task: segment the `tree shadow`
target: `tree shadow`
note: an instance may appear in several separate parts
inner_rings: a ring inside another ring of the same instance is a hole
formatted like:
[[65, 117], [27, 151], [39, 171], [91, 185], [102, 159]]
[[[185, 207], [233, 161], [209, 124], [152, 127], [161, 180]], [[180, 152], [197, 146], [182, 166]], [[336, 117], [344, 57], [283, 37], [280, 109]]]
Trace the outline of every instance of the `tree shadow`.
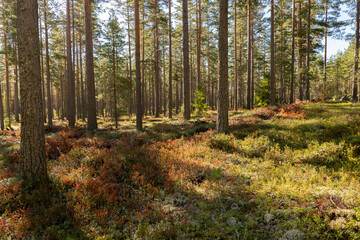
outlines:
[[65, 194], [59, 183], [51, 179], [46, 180], [24, 181], [18, 178], [18, 156], [14, 156], [8, 155], [3, 158], [2, 163], [0, 183], [1, 187], [0, 213], [1, 219], [6, 220], [7, 224], [0, 226], [0, 230], [6, 231], [9, 238], [20, 239], [26, 239], [30, 238], [41, 239], [87, 239], [86, 235], [80, 228], [74, 217], [74, 207], [69, 203]]

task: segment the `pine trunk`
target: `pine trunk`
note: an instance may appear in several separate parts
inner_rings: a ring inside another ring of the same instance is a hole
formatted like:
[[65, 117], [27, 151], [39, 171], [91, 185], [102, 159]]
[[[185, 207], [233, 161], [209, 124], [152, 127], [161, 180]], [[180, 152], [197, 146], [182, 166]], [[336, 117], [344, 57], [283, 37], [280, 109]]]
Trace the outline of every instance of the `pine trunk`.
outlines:
[[43, 105], [41, 89], [40, 47], [39, 39], [38, 16], [38, 4], [37, 0], [18, 0], [17, 10], [19, 54], [20, 84], [21, 106], [22, 106], [20, 160], [19, 168], [21, 178], [26, 179], [47, 179], [47, 170], [43, 118]]
[[250, 0], [248, 0], [247, 3], [248, 7], [247, 16], [247, 58], [247, 109], [251, 109], [251, 5]]
[[51, 94], [51, 90], [50, 92], [51, 86], [50, 66], [49, 47], [48, 33], [47, 18], [47, 0], [44, 0], [44, 19], [45, 41], [46, 61], [46, 72], [47, 80], [46, 84], [47, 90], [47, 107], [48, 111], [47, 112], [48, 122], [48, 126], [52, 126], [53, 125], [52, 121], [53, 115], [52, 107]]
[[220, 0], [219, 7], [219, 69], [218, 92], [218, 113], [216, 129], [218, 133], [223, 133], [227, 131], [228, 127], [228, 110], [229, 104], [228, 97], [229, 93], [228, 86], [228, 0]]
[[89, 131], [93, 131], [97, 129], [96, 109], [95, 88], [94, 72], [93, 51], [92, 28], [92, 19], [91, 0], [84, 0], [85, 18], [85, 29], [86, 43], [85, 41], [86, 49], [86, 75], [87, 93], [87, 97], [88, 123], [87, 127]]
[[354, 60], [354, 68], [352, 86], [352, 101], [354, 101], [354, 102], [358, 100], [358, 72], [359, 52], [359, 37], [360, 11], [360, 0], [357, 0], [356, 20], [355, 35], [355, 48], [354, 55], [355, 53]]
[[296, 18], [295, 11], [296, 5], [295, 0], [292, 0], [292, 38], [291, 57], [291, 70], [290, 89], [290, 104], [292, 104], [294, 102], [295, 98], [295, 93], [294, 95], [295, 89], [294, 91], [295, 73], [295, 34]]
[[305, 94], [305, 100], [310, 100], [310, 51], [311, 45], [310, 47], [311, 41], [310, 42], [311, 26], [311, 0], [308, 0], [308, 6], [307, 25], [307, 40], [306, 59], [306, 75]]
[[189, 68], [189, 39], [188, 18], [188, 0], [183, 0], [182, 11], [183, 9], [183, 63], [183, 90], [184, 94], [183, 96], [184, 106], [184, 110], [183, 114], [185, 119], [189, 120], [190, 118], [190, 89]]
[[67, 43], [67, 92], [66, 96], [67, 100], [67, 118], [69, 122], [69, 127], [75, 127], [75, 84], [73, 72], [72, 55], [71, 33], [71, 29], [70, 22], [71, 24], [70, 13], [70, 0], [67, 0], [67, 15], [66, 13], [67, 19], [66, 35]]
[[139, 0], [135, 0], [135, 52], [136, 73], [136, 126], [137, 130], [142, 130], [142, 106], [141, 81], [141, 76], [140, 55], [140, 27]]
[[172, 30], [171, 11], [171, 0], [169, 0], [169, 71], [169, 88], [168, 103], [169, 113], [168, 117], [171, 119], [172, 118], [173, 104], [173, 100], [172, 78]]
[[271, 41], [270, 45], [271, 57], [271, 65], [270, 84], [270, 105], [274, 106], [275, 104], [275, 37], [274, 14], [274, 0], [271, 0]]

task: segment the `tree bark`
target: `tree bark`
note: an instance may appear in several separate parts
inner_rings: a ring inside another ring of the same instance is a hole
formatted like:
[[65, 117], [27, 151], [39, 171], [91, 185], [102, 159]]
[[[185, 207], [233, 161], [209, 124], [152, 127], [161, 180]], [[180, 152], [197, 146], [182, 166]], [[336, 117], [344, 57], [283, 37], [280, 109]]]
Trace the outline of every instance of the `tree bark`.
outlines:
[[80, 34], [79, 39], [79, 45], [80, 53], [79, 51], [80, 71], [80, 78], [81, 102], [81, 116], [83, 121], [85, 121], [86, 108], [85, 97], [84, 89], [83, 74], [83, 67], [82, 44], [82, 37]]
[[271, 0], [271, 41], [270, 45], [271, 57], [271, 65], [270, 84], [270, 105], [274, 106], [275, 104], [275, 34], [274, 29], [275, 31], [274, 20], [274, 0]]
[[132, 67], [131, 50], [131, 41], [130, 30], [131, 32], [130, 25], [130, 17], [129, 2], [127, 2], [127, 23], [128, 29], [127, 34], [128, 32], [128, 44], [129, 62], [129, 80], [130, 84], [129, 97], [129, 115], [131, 116], [133, 112], [133, 99], [132, 97], [133, 93], [133, 89], [132, 84], [133, 86], [132, 77]]
[[67, 9], [66, 7], [67, 12], [66, 17], [67, 15], [66, 39], [67, 37], [67, 118], [69, 122], [69, 127], [75, 127], [75, 106], [76, 108], [75, 101], [75, 83], [73, 71], [72, 56], [71, 32], [71, 28], [70, 9], [70, 0], [67, 0]]
[[93, 131], [97, 129], [96, 109], [95, 88], [94, 72], [93, 51], [92, 28], [92, 19], [91, 0], [84, 0], [85, 18], [85, 22], [86, 44], [85, 42], [86, 48], [86, 72], [87, 94], [87, 102], [88, 106], [87, 110], [88, 120], [87, 128], [89, 131]]
[[45, 99], [46, 101], [45, 94], [45, 82], [44, 65], [43, 49], [42, 26], [41, 15], [41, 11], [39, 11], [39, 28], [40, 35], [39, 33], [40, 43], [40, 51], [41, 69], [41, 87], [43, 106], [44, 121], [46, 124], [46, 106]]
[[358, 99], [358, 72], [359, 52], [359, 37], [360, 11], [360, 0], [357, 0], [356, 18], [355, 35], [355, 42], [354, 61], [354, 67], [352, 85], [352, 101], [356, 102]]
[[52, 126], [53, 125], [52, 121], [53, 115], [52, 107], [50, 86], [51, 86], [50, 66], [49, 47], [48, 33], [47, 14], [47, 0], [44, 0], [44, 18], [45, 38], [45, 42], [46, 60], [46, 64], [47, 88], [47, 106], [48, 112], [47, 110], [48, 116], [48, 126]]
[[247, 68], [247, 109], [251, 109], [251, 5], [250, 0], [248, 0], [247, 3], [248, 7], [247, 16], [247, 35], [248, 33], [247, 40], [248, 41], [247, 44]]
[[183, 117], [188, 120], [190, 119], [190, 89], [189, 68], [189, 39], [188, 18], [188, 0], [183, 0], [182, 11], [183, 9], [183, 63], [183, 88], [184, 96], [183, 94], [184, 107]]
[[[19, 113], [20, 115], [19, 96], [19, 92], [18, 88], [19, 84], [18, 71], [18, 64], [15, 64], [14, 68], [15, 82], [15, 87], [14, 92], [15, 90], [14, 97], [14, 104], [15, 120], [16, 122], [20, 122], [20, 118]], [[17, 43], [14, 43], [14, 48], [17, 59], [18, 59], [17, 47]]]
[[295, 98], [294, 90], [295, 72], [295, 34], [296, 16], [295, 11], [296, 5], [295, 0], [292, 0], [292, 38], [291, 57], [291, 70], [290, 89], [290, 104], [292, 104], [294, 102]]
[[311, 43], [310, 39], [311, 29], [311, 0], [308, 0], [308, 6], [307, 25], [307, 40], [306, 59], [306, 76], [305, 95], [305, 100], [310, 100], [310, 53]]
[[[327, 68], [327, 37], [328, 33], [327, 29], [328, 19], [328, 0], [326, 0], [325, 5], [325, 21], [324, 38], [324, 57], [323, 74], [323, 86], [324, 98], [326, 94], [326, 92], [327, 76], [326, 72]], [[356, 97], [355, 98], [356, 100]]]
[[21, 105], [22, 106], [20, 159], [20, 176], [24, 179], [47, 179], [47, 170], [44, 133], [43, 116], [43, 105], [41, 89], [40, 47], [39, 39], [38, 16], [38, 4], [37, 0], [18, 0], [17, 9], [19, 55], [20, 83]]
[[168, 103], [169, 113], [168, 117], [171, 119], [172, 118], [173, 104], [173, 100], [172, 77], [172, 30], [171, 11], [171, 0], [169, 0], [169, 71], [169, 88]]
[[299, 93], [299, 98], [301, 102], [303, 99], [303, 77], [302, 70], [303, 72], [302, 61], [303, 54], [302, 51], [303, 47], [302, 42], [302, 22], [301, 11], [302, 13], [301, 6], [301, 2], [299, 2], [298, 5], [298, 15], [299, 19], [298, 24], [298, 71], [299, 71], [298, 75]]
[[[5, 70], [6, 88], [6, 103], [8, 122], [8, 127], [11, 128], [11, 118], [10, 99], [10, 90], [9, 71], [8, 55], [8, 51], [7, 44], [8, 44], [7, 39], [7, 20], [5, 14], [3, 16], [4, 38], [4, 46], [5, 64]], [[3, 1], [3, 7], [5, 7], [5, 3]]]
[[141, 63], [142, 71], [141, 75], [142, 79], [142, 113], [143, 117], [144, 115], [147, 111], [147, 104], [146, 91], [145, 72], [145, 2], [143, 5], [142, 18], [143, 22], [142, 23], [142, 65]]
[[140, 26], [139, 5], [139, 0], [134, 0], [135, 6], [135, 53], [136, 73], [136, 127], [138, 131], [142, 130], [142, 107], [141, 102], [142, 104], [141, 83], [141, 76], [140, 55]]
[[197, 37], [197, 87], [201, 85], [201, 45], [202, 29], [202, 25], [201, 12], [202, 14], [201, 7], [201, 0], [197, 0], [198, 2], [198, 20]]
[[218, 115], [216, 129], [218, 133], [223, 133], [227, 131], [228, 127], [228, 109], [229, 105], [228, 94], [229, 96], [228, 89], [228, 0], [220, 0], [219, 7], [219, 69], [218, 92]]
[[237, 50], [237, 1], [235, 0], [234, 3], [234, 110], [237, 111], [238, 109], [238, 73], [237, 64], [238, 66], [237, 57], [238, 57]]

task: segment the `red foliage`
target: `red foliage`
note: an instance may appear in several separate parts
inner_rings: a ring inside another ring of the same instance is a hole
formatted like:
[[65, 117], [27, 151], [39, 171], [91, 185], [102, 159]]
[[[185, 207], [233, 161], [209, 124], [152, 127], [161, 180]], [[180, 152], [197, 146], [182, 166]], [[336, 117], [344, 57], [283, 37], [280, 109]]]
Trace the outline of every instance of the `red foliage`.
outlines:
[[305, 118], [306, 116], [306, 115], [303, 111], [301, 106], [304, 104], [302, 102], [298, 102], [289, 105], [285, 105], [279, 108], [279, 110], [278, 110], [282, 118]]
[[269, 119], [275, 115], [275, 110], [270, 107], [262, 107], [260, 108], [254, 109], [254, 111], [253, 116], [258, 117], [265, 120], [268, 119]]

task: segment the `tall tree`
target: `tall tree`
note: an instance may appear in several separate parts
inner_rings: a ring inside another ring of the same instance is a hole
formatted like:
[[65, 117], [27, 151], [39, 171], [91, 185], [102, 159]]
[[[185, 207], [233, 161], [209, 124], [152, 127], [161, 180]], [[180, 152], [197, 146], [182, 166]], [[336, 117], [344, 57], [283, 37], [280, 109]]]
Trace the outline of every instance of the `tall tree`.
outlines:
[[183, 0], [182, 8], [183, 14], [183, 19], [182, 17], [183, 23], [183, 85], [184, 83], [183, 88], [184, 95], [183, 96], [184, 110], [183, 114], [185, 119], [190, 119], [190, 82], [189, 73], [190, 75], [189, 66], [189, 39], [188, 18], [188, 0]]
[[45, 38], [46, 64], [47, 88], [47, 106], [48, 112], [47, 110], [48, 116], [48, 126], [52, 126], [52, 120], [53, 116], [51, 96], [51, 90], [50, 92], [51, 86], [50, 66], [49, 47], [48, 30], [47, 15], [48, 9], [47, 4], [47, 0], [44, 0], [44, 22]]
[[270, 105], [275, 105], [275, 37], [274, 28], [275, 30], [274, 21], [274, 0], [271, 0], [271, 41], [270, 45], [271, 59], [271, 65], [270, 84]]
[[130, 4], [128, 0], [127, 3], [127, 20], [128, 32], [127, 30], [128, 36], [128, 45], [129, 63], [128, 61], [129, 67], [129, 80], [130, 84], [129, 97], [129, 115], [132, 115], [133, 111], [133, 101], [132, 94], [133, 96], [132, 81], [132, 67], [131, 48], [131, 40], [130, 17]]
[[202, 29], [201, 12], [202, 14], [201, 7], [201, 0], [197, 0], [198, 4], [198, 15], [197, 38], [197, 54], [196, 52], [197, 58], [197, 86], [200, 86], [201, 82], [201, 45]]
[[296, 5], [295, 0], [292, 0], [292, 34], [291, 53], [291, 67], [290, 86], [290, 104], [294, 102], [295, 98], [295, 91], [294, 87], [295, 77], [295, 35], [296, 17], [295, 11]]
[[359, 41], [360, 15], [360, 0], [357, 0], [356, 15], [355, 38], [355, 42], [354, 61], [353, 73], [352, 88], [352, 101], [354, 101], [354, 102], [358, 100], [358, 76], [359, 48]]
[[140, 52], [140, 27], [139, 0], [134, 0], [135, 6], [135, 53], [136, 73], [136, 126], [137, 130], [142, 130], [142, 104], [141, 83], [141, 79]]
[[235, 0], [234, 3], [234, 110], [237, 111], [238, 109], [238, 72], [237, 65], [238, 67], [237, 60], [237, 38], [237, 1]]
[[251, 1], [249, 0], [247, 0], [247, 53], [248, 57], [247, 62], [247, 106], [246, 104], [247, 109], [251, 109], [251, 71], [251, 46], [251, 5]]
[[4, 33], [4, 44], [5, 64], [5, 69], [6, 89], [6, 104], [8, 121], [8, 125], [11, 129], [11, 118], [10, 99], [10, 89], [9, 70], [9, 66], [8, 47], [8, 40], [7, 36], [8, 26], [6, 13], [5, 8], [5, 2], [3, 2], [4, 11], [3, 15]]
[[327, 40], [328, 34], [328, 1], [330, 0], [325, 0], [325, 20], [324, 37], [324, 57], [323, 74], [323, 89], [325, 95], [326, 93], [327, 72], [326, 74], [327, 67], [327, 46], [328, 38]]
[[69, 122], [69, 127], [74, 127], [75, 125], [75, 106], [76, 108], [75, 101], [75, 82], [73, 68], [72, 58], [72, 54], [71, 29], [70, 4], [70, 0], [67, 0], [66, 13], [67, 20], [66, 21], [67, 25], [66, 30], [67, 54], [67, 97], [66, 95], [67, 101], [67, 118]]
[[218, 113], [216, 129], [218, 133], [222, 133], [227, 131], [228, 127], [228, 109], [229, 105], [228, 96], [228, 51], [228, 0], [220, 0], [219, 5], [219, 43], [218, 41], [219, 47], [218, 49], [219, 53], [219, 67], [218, 90]]
[[86, 52], [86, 74], [87, 94], [88, 114], [87, 112], [88, 119], [87, 128], [89, 131], [93, 131], [97, 129], [96, 107], [95, 90], [94, 67], [93, 54], [92, 21], [92, 15], [91, 0], [84, 0], [85, 18], [85, 34], [86, 40], [85, 38]]
[[155, 49], [155, 117], [159, 117], [160, 116], [161, 106], [161, 102], [160, 97], [161, 99], [160, 82], [160, 62], [159, 64], [160, 58], [159, 40], [158, 11], [158, 0], [155, 0]]
[[43, 179], [47, 178], [47, 170], [44, 133], [43, 116], [43, 106], [41, 91], [40, 45], [39, 40], [38, 15], [38, 4], [37, 0], [18, 0], [17, 4], [19, 56], [20, 82], [20, 90], [22, 111], [21, 118], [21, 134], [20, 157], [20, 176], [24, 179]]
[[17, 43], [14, 43], [14, 50], [16, 58], [15, 66], [14, 67], [15, 83], [14, 92], [15, 90], [14, 97], [14, 104], [15, 120], [16, 122], [20, 122], [20, 117], [19, 100], [19, 92], [18, 88], [19, 84], [18, 69], [18, 58], [17, 47]]
[[169, 89], [168, 102], [169, 114], [168, 116], [171, 120], [172, 116], [173, 104], [172, 82], [172, 28], [171, 9], [171, 0], [169, 0]]
[[306, 100], [310, 100], [310, 56], [311, 42], [310, 37], [311, 39], [310, 33], [311, 35], [311, 11], [312, 5], [311, 0], [308, 0], [308, 5], [307, 24], [307, 39], [306, 58], [306, 74], [305, 93], [305, 98]]
[[303, 73], [302, 75], [303, 67], [303, 54], [302, 50], [303, 47], [302, 42], [303, 44], [302, 33], [302, 9], [301, 2], [299, 2], [298, 5], [298, 18], [299, 16], [298, 25], [298, 76], [299, 94], [299, 98], [301, 102], [303, 99]]

